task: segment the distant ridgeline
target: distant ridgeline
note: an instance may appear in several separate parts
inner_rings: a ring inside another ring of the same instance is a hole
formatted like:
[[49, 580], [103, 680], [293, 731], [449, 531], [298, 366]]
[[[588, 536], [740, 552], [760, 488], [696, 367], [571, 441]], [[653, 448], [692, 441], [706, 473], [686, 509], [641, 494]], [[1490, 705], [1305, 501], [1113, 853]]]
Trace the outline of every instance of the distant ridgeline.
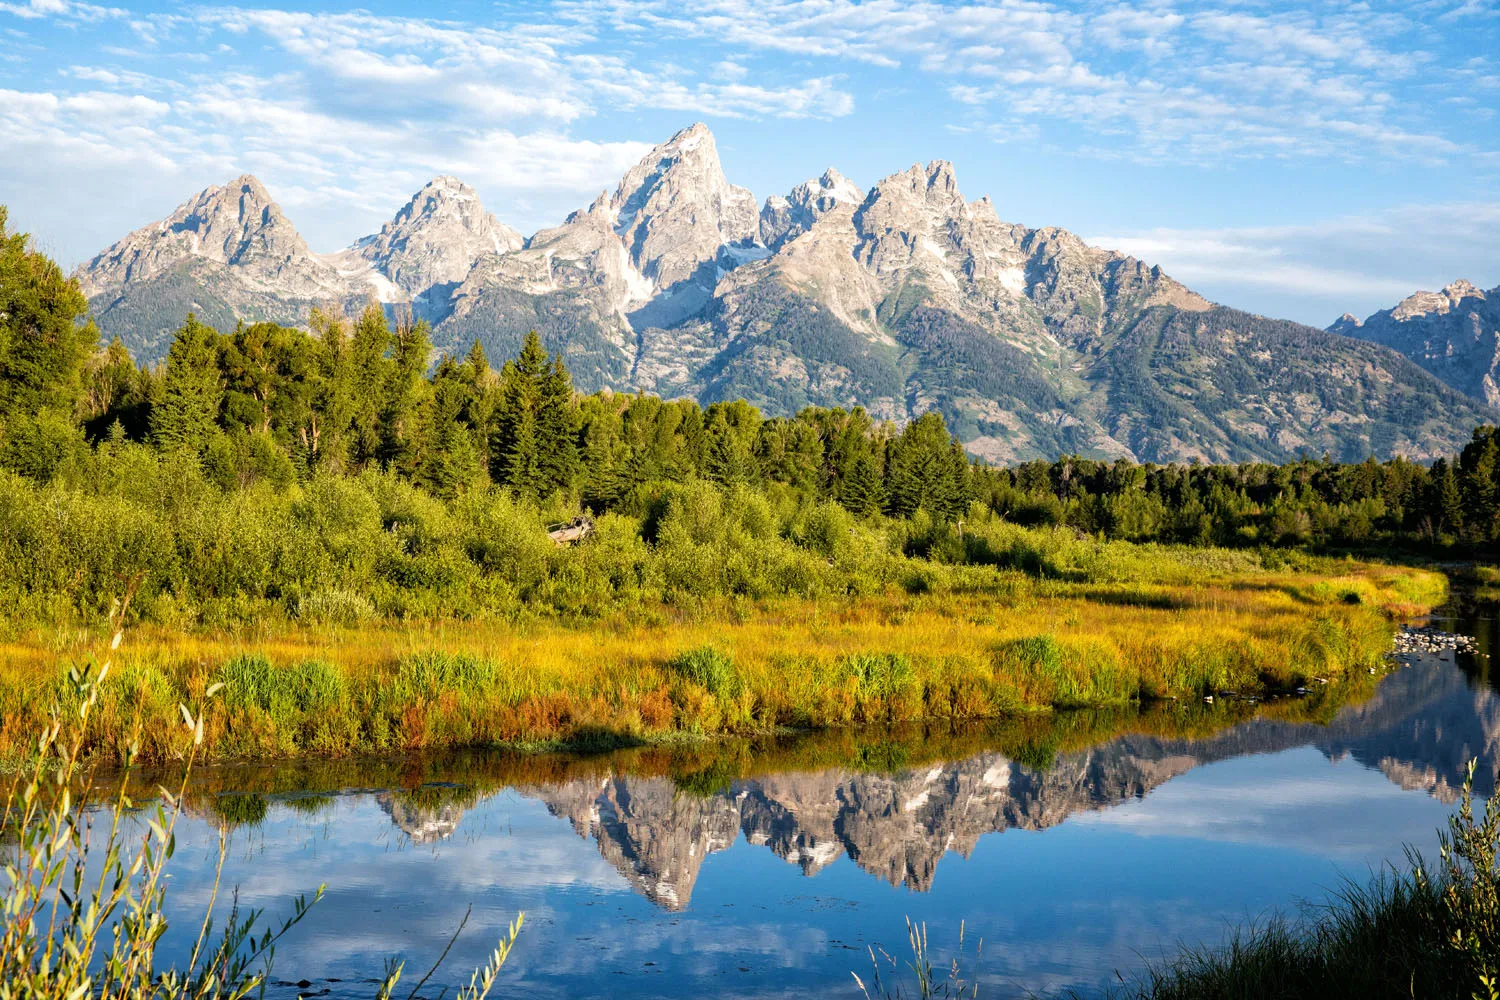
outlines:
[[1351, 546], [1399, 539], [1421, 544], [1490, 543], [1500, 536], [1500, 431], [1481, 426], [1461, 455], [1427, 466], [1402, 459], [1346, 464], [1308, 458], [1288, 464], [1158, 465], [1068, 457], [997, 469], [972, 462], [936, 410], [898, 427], [859, 409], [805, 407], [794, 416], [765, 418], [745, 400], [708, 405], [641, 394], [577, 394], [561, 357], [549, 358], [533, 332], [517, 355], [494, 372], [477, 340], [464, 359], [444, 355], [436, 365], [426, 323], [391, 323], [375, 304], [353, 319], [314, 310], [308, 331], [260, 322], [223, 335], [189, 315], [156, 368], [137, 366], [119, 340], [98, 351], [96, 330], [77, 321], [87, 308], [78, 286], [20, 236], [6, 236], [0, 213], [0, 465], [31, 480], [96, 484], [117, 480], [102, 469], [134, 448], [196, 461], [209, 481], [230, 492], [262, 480], [282, 487], [320, 475], [386, 470], [443, 499], [496, 483], [555, 512], [628, 510], [649, 517], [649, 496], [655, 484], [698, 480], [837, 503], [855, 515], [959, 521], [976, 503], [1021, 524], [1063, 524], [1112, 538], [1226, 545], [1306, 543]]

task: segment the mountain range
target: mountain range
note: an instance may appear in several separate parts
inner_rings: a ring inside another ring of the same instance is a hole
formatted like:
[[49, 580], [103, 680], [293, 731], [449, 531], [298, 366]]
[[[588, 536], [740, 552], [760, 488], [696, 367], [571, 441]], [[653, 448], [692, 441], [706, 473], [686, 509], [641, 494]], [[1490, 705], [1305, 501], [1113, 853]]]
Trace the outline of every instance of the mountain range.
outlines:
[[315, 304], [351, 311], [372, 300], [404, 308], [432, 324], [435, 349], [457, 355], [478, 339], [492, 360], [512, 356], [530, 329], [565, 359], [579, 388], [645, 391], [712, 402], [743, 397], [769, 413], [789, 413], [807, 405], [860, 406], [899, 423], [936, 408], [973, 454], [997, 463], [1072, 453], [1150, 461], [1286, 461], [1306, 452], [1350, 460], [1399, 454], [1421, 460], [1457, 451], [1476, 424], [1499, 421], [1500, 396], [1475, 394], [1406, 348], [1360, 330], [1321, 330], [1215, 305], [1144, 261], [1089, 245], [1065, 229], [1005, 223], [988, 197], [967, 201], [947, 161], [916, 165], [863, 189], [833, 169], [763, 203], [725, 178], [712, 132], [698, 123], [651, 150], [617, 185], [555, 227], [524, 237], [484, 209], [475, 191], [454, 177], [435, 177], [379, 231], [334, 254], [314, 254], [259, 181], [247, 175], [194, 196], [166, 219], [133, 232], [80, 267], [77, 274], [103, 334], [120, 336], [139, 361], [157, 362], [188, 311], [225, 331], [241, 319], [303, 324]]

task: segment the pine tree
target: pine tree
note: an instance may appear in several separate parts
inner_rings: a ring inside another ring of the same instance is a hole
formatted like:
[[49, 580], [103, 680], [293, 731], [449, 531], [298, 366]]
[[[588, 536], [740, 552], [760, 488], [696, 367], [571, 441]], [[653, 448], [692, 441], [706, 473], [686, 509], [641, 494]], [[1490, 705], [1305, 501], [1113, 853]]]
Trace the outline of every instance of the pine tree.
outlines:
[[381, 461], [386, 467], [413, 478], [425, 459], [424, 452], [431, 443], [427, 440], [432, 434], [430, 407], [431, 387], [424, 377], [431, 351], [431, 342], [426, 321], [421, 321], [400, 327], [394, 336], [394, 351], [388, 371], [384, 405], [381, 414]]
[[939, 519], [949, 520], [961, 516], [969, 501], [969, 466], [961, 446], [949, 434], [942, 416], [935, 411], [930, 411], [908, 425], [900, 436], [891, 442], [886, 469], [887, 507], [893, 515], [906, 517], [923, 508]]
[[1451, 462], [1440, 458], [1433, 466], [1431, 478], [1432, 497], [1429, 504], [1437, 523], [1437, 530], [1455, 533], [1460, 532], [1464, 525], [1463, 500], [1457, 476]]
[[538, 412], [541, 402], [542, 384], [547, 372], [547, 358], [535, 331], [529, 333], [520, 355], [514, 360], [506, 363], [501, 372], [494, 432], [491, 444], [492, 475], [496, 482], [503, 483], [522, 495], [533, 497], [542, 496], [546, 485], [542, 478], [538, 434]]
[[878, 512], [884, 504], [884, 493], [875, 457], [867, 452], [860, 452], [854, 459], [847, 474], [843, 479], [839, 501], [845, 508], [859, 516], [867, 516]]
[[619, 499], [628, 451], [623, 436], [623, 421], [616, 401], [611, 394], [603, 393], [584, 399], [580, 414], [581, 461], [580, 492], [584, 503], [597, 509], [607, 508]]
[[578, 439], [578, 417], [570, 376], [559, 355], [541, 379], [538, 395], [537, 431], [539, 452], [538, 468], [542, 493], [571, 492], [579, 474]]
[[178, 330], [167, 357], [157, 399], [151, 411], [150, 424], [153, 439], [160, 449], [201, 453], [215, 430], [223, 393], [218, 362], [218, 334], [211, 328], [201, 323], [190, 313], [184, 326]]
[[350, 413], [349, 459], [355, 468], [362, 468], [380, 458], [382, 442], [382, 421], [394, 364], [388, 355], [392, 346], [392, 336], [382, 307], [372, 302], [356, 321], [346, 355], [336, 367], [340, 395], [348, 401]]

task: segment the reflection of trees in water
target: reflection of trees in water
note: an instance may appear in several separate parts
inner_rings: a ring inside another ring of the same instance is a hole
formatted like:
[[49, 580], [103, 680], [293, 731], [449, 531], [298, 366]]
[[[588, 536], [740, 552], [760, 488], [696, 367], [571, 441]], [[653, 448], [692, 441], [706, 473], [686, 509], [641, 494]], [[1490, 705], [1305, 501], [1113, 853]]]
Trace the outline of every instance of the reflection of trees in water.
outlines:
[[265, 820], [268, 808], [266, 798], [258, 794], [225, 793], [211, 799], [210, 807], [213, 814], [230, 826], [256, 826]]
[[374, 797], [393, 824], [416, 843], [436, 843], [455, 834], [468, 808], [505, 787], [540, 800], [585, 837], [644, 894], [665, 907], [686, 906], [705, 856], [743, 836], [812, 874], [844, 855], [882, 879], [919, 890], [930, 887], [938, 860], [950, 850], [966, 856], [984, 834], [1011, 829], [1045, 829], [1081, 810], [1107, 808], [1138, 797], [1198, 765], [1248, 754], [1314, 746], [1331, 758], [1350, 756], [1401, 786], [1448, 799], [1461, 782], [1468, 758], [1480, 758], [1477, 791], [1490, 795], [1500, 754], [1500, 696], [1485, 686], [1471, 686], [1461, 671], [1428, 661], [1353, 690], [1366, 700], [1341, 705], [1334, 684], [1306, 699], [1251, 706], [1242, 702], [1159, 705], [1145, 709], [1031, 715], [967, 727], [928, 726], [910, 730], [840, 729], [804, 737], [639, 748], [612, 754], [528, 756], [480, 752], [379, 761], [288, 764], [287, 768], [205, 768], [188, 794], [196, 811], [239, 825], [259, 823], [269, 803], [310, 815], [328, 809], [337, 797], [312, 790], [385, 788]]

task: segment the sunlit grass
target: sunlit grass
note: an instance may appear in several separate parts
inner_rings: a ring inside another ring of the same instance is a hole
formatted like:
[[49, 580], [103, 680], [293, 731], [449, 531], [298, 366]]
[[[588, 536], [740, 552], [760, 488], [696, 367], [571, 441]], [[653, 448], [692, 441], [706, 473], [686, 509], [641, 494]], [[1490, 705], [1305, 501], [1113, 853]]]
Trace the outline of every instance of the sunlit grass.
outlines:
[[[1390, 648], [1390, 614], [1424, 608], [1442, 598], [1442, 577], [1421, 571], [1335, 562], [1339, 575], [1265, 571], [1216, 574], [1199, 585], [1075, 583], [1019, 577], [989, 591], [899, 594], [842, 600], [718, 600], [652, 608], [579, 624], [540, 617], [522, 622], [371, 623], [359, 628], [297, 625], [229, 633], [139, 627], [120, 666], [119, 682], [100, 702], [90, 754], [116, 760], [139, 719], [144, 757], [164, 757], [175, 705], [223, 682], [225, 708], [205, 733], [205, 753], [218, 758], [278, 758], [472, 747], [594, 746], [921, 720], [963, 721], [1070, 708], [1122, 707], [1233, 690], [1243, 694], [1291, 689], [1316, 679], [1357, 681]], [[49, 705], [66, 696], [60, 665], [83, 653], [89, 633], [38, 630], [0, 649], [0, 753], [20, 757]]]

